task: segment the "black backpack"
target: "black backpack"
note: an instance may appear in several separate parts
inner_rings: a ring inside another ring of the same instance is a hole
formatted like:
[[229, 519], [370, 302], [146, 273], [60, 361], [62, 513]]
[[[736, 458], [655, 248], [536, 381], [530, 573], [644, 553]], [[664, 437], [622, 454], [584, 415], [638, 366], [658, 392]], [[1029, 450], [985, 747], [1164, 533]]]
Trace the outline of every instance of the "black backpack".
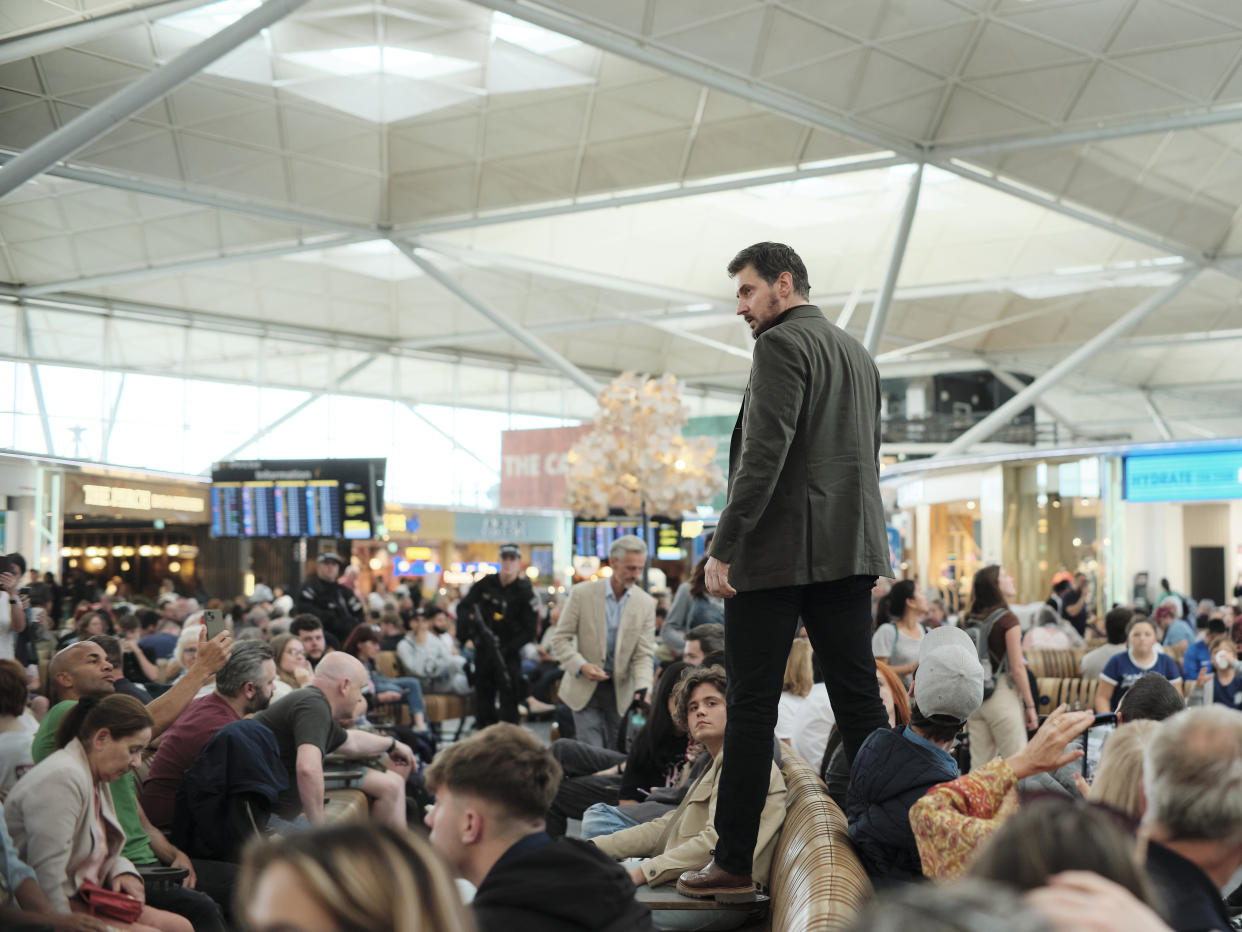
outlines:
[[984, 686], [983, 695], [984, 701], [994, 693], [998, 674], [1007, 672], [1008, 664], [1007, 654], [1003, 654], [1000, 662], [996, 669], [993, 668], [988, 647], [989, 638], [994, 626], [1009, 610], [1006, 606], [993, 610], [984, 620], [967, 618], [963, 627], [974, 643], [984, 674]]

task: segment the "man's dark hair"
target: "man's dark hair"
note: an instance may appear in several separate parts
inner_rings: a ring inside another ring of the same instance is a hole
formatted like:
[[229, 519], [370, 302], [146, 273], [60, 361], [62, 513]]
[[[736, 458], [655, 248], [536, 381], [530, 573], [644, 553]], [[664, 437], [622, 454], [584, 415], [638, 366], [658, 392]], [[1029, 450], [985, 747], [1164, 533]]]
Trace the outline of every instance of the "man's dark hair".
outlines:
[[910, 724], [916, 732], [928, 740], [934, 742], [945, 742], [954, 740], [963, 730], [966, 726], [966, 722], [954, 720], [942, 715], [932, 716], [925, 716], [918, 707], [917, 695], [911, 705], [911, 719]]
[[1167, 678], [1157, 672], [1150, 672], [1141, 676], [1123, 695], [1117, 708], [1117, 713], [1125, 723], [1141, 720], [1163, 721], [1186, 708], [1183, 697]]
[[1105, 618], [1105, 632], [1109, 644], [1126, 644], [1128, 626], [1133, 616], [1133, 612], [1129, 608], [1118, 607], [1109, 611]]
[[655, 608], [655, 614], [657, 618], [667, 618], [667, 607], [661, 604]]
[[1059, 595], [1074, 587], [1072, 581], [1068, 579], [1063, 579], [1053, 586], [1053, 592]]
[[270, 646], [264, 642], [252, 640], [239, 641], [232, 646], [229, 658], [216, 675], [216, 691], [224, 696], [235, 697], [239, 695], [247, 682], [254, 683], [257, 689], [262, 675], [262, 666], [264, 661], [274, 659]]
[[288, 629], [290, 633], [296, 636], [300, 635], [304, 631], [310, 631], [323, 629], [322, 621], [315, 615], [308, 613], [303, 613], [294, 617]]
[[19, 552], [15, 552], [7, 555], [7, 559], [18, 567], [19, 575], [24, 575], [27, 570], [27, 562], [23, 555]]
[[1206, 625], [1209, 636], [1227, 633], [1228, 629], [1223, 619], [1219, 618], [1211, 618]]
[[137, 614], [140, 625], [143, 630], [152, 630], [156, 628], [162, 620], [158, 612], [151, 609], [142, 609]]
[[140, 626], [140, 622], [138, 617], [132, 614], [125, 614], [118, 617], [116, 624], [118, 630], [125, 632], [138, 630]]
[[701, 667], [715, 666], [724, 667], [725, 661], [724, 651], [723, 649], [704, 653], [704, 657]]
[[683, 731], [688, 731], [688, 707], [695, 690], [703, 685], [712, 685], [723, 696], [727, 695], [727, 680], [723, 666], [709, 665], [705, 662], [702, 666], [686, 668], [674, 689], [672, 695], [674, 723]]
[[686, 641], [698, 641], [704, 655], [724, 650], [724, 626], [718, 623], [704, 623], [689, 629], [685, 637]]
[[501, 808], [513, 818], [531, 821], [542, 820], [556, 795], [562, 776], [561, 766], [536, 737], [521, 727], [507, 723], [497, 723], [441, 750], [424, 773], [425, 785], [433, 792], [444, 786], [453, 794], [474, 796]]
[[25, 712], [28, 692], [26, 672], [17, 661], [6, 659], [0, 661], [0, 716], [18, 717]]
[[804, 263], [793, 249], [784, 244], [769, 242], [760, 242], [741, 250], [728, 264], [727, 271], [730, 277], [734, 277], [748, 266], [752, 267], [759, 276], [770, 285], [774, 284], [782, 273], [789, 272], [791, 276], [793, 291], [802, 298], [809, 298], [810, 292], [809, 280]]

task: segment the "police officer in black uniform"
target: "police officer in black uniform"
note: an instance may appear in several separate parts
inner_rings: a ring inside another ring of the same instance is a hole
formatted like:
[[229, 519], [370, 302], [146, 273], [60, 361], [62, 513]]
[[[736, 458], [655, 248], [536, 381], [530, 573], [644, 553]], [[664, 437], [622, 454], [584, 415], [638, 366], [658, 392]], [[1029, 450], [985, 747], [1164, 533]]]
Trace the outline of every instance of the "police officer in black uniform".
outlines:
[[355, 627], [365, 621], [365, 612], [361, 602], [353, 591], [337, 582], [345, 564], [343, 559], [335, 552], [325, 552], [318, 555], [315, 575], [307, 579], [299, 590], [296, 602], [296, 613], [310, 613], [319, 618], [323, 624], [326, 642], [335, 649], [339, 649]]
[[520, 649], [535, 638], [537, 626], [537, 600], [530, 581], [522, 572], [521, 551], [517, 544], [509, 543], [500, 548], [501, 568], [499, 573], [491, 574], [476, 582], [457, 606], [458, 636], [461, 641], [473, 640], [475, 648], [476, 727], [481, 728], [498, 721], [494, 702], [499, 695], [499, 720], [518, 723], [518, 703], [526, 697], [526, 684], [522, 675]]

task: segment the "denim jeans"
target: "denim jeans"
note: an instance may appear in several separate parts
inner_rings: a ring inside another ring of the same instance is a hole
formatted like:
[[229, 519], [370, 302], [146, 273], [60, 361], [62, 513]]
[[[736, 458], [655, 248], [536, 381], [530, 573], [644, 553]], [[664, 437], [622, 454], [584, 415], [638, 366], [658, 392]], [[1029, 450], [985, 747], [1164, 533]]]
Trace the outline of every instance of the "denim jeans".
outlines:
[[638, 821], [628, 817], [625, 812], [625, 807], [615, 806], [604, 803], [596, 803], [586, 809], [582, 817], [581, 839], [586, 840], [605, 835], [609, 835], [637, 825]]
[[372, 679], [377, 694], [388, 691], [401, 692], [405, 697], [411, 713], [411, 722], [417, 716], [425, 715], [425, 708], [421, 683], [416, 677], [403, 677], [391, 678], [380, 675], [373, 675]]
[[851, 760], [872, 730], [887, 726], [887, 715], [880, 699], [871, 644], [872, 628], [870, 592], [876, 577], [854, 576], [829, 582], [742, 592], [725, 601], [725, 660], [727, 680], [727, 719], [722, 770], [714, 823], [719, 836], [715, 852], [715, 863], [730, 873], [749, 876], [773, 758], [773, 740], [787, 657], [800, 621], [805, 626], [815, 654], [819, 660], [847, 757]]

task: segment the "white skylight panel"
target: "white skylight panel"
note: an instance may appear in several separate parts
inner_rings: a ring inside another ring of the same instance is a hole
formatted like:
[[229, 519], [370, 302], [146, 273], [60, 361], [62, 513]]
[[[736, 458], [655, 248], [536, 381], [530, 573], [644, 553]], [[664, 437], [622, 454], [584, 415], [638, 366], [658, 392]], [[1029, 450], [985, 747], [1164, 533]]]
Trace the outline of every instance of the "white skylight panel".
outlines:
[[332, 74], [346, 76], [369, 74], [386, 74], [425, 80], [463, 72], [478, 67], [477, 63], [463, 59], [389, 46], [362, 46], [286, 53], [283, 57], [292, 62]]
[[212, 35], [260, 6], [261, 0], [221, 0], [218, 2], [163, 18], [158, 22], [200, 35]]
[[491, 24], [491, 37], [522, 47], [539, 54], [544, 54], [578, 46], [580, 42], [574, 39], [534, 25], [500, 12], [493, 12]]

